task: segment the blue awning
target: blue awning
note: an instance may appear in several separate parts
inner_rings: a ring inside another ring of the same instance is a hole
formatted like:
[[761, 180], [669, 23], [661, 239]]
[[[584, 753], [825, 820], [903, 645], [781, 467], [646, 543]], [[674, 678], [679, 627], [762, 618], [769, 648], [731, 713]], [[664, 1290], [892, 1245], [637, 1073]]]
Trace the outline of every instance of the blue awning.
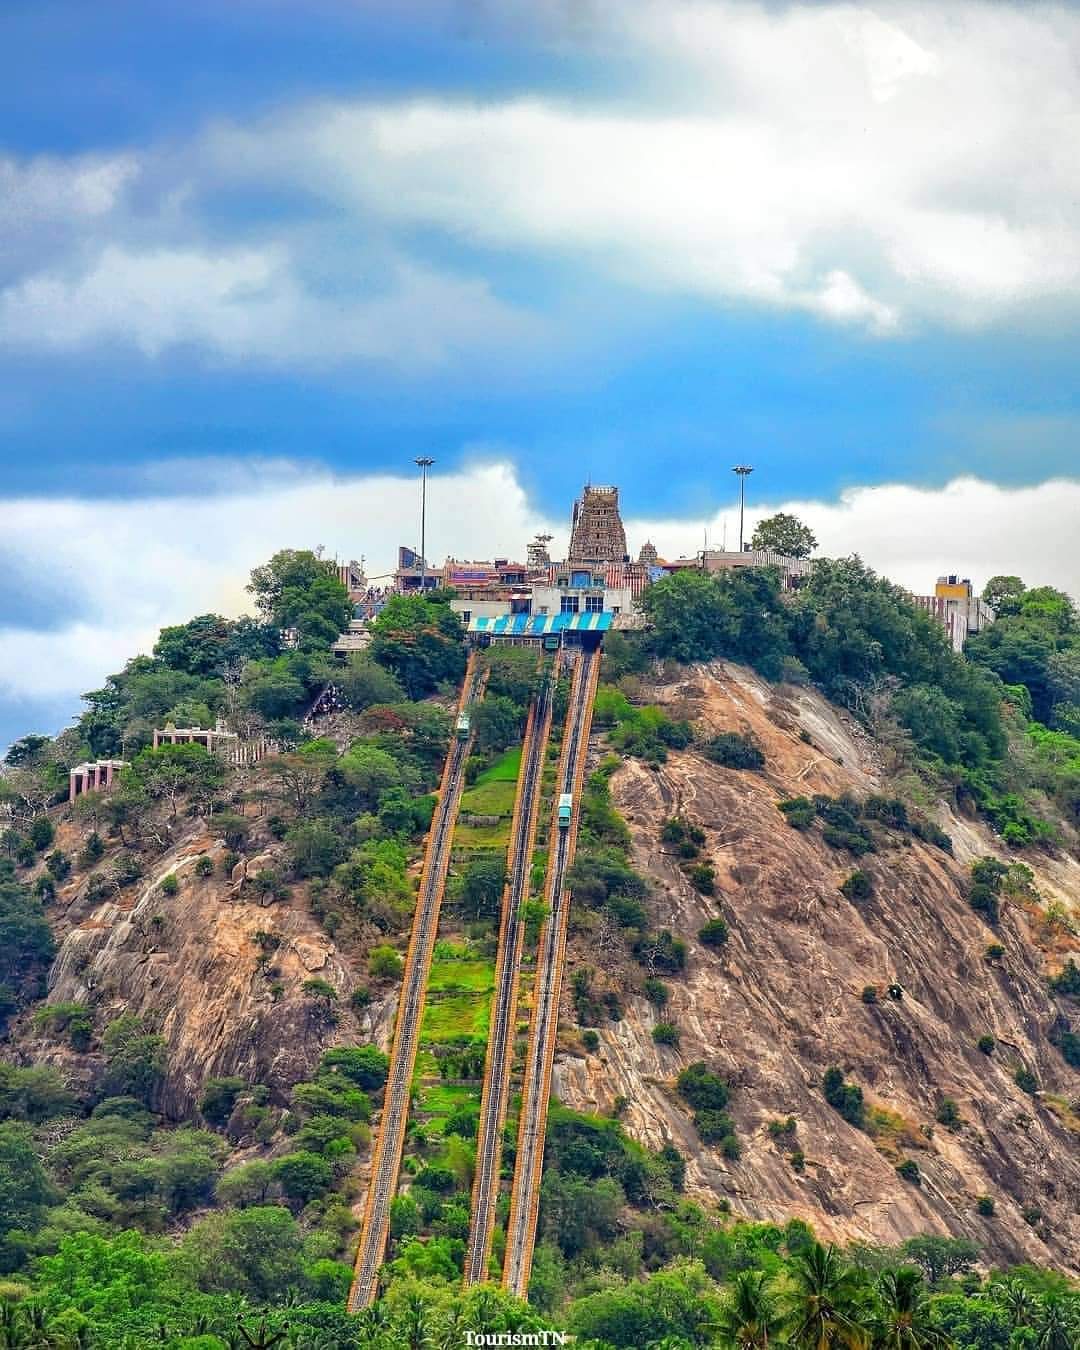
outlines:
[[588, 632], [604, 632], [610, 629], [614, 615], [608, 611], [583, 613], [562, 613], [551, 615], [518, 614], [493, 617], [478, 616], [471, 619], [467, 629], [469, 633], [483, 634], [493, 637], [542, 637], [553, 634]]

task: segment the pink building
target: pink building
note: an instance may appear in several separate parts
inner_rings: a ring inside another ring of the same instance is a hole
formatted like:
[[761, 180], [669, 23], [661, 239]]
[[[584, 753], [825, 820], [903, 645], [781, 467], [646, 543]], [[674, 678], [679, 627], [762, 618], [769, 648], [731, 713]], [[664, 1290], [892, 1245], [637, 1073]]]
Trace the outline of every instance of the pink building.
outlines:
[[127, 765], [127, 761], [110, 759], [83, 763], [70, 770], [69, 801], [73, 801], [79, 796], [92, 791], [108, 790], [112, 785], [116, 774]]

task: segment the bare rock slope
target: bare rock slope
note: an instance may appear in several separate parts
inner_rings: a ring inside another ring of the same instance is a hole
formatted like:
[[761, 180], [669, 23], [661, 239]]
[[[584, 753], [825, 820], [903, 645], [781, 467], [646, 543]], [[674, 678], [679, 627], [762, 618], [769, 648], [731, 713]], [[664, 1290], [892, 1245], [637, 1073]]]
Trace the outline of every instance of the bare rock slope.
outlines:
[[[349, 1009], [349, 995], [359, 981], [350, 964], [310, 912], [303, 893], [267, 904], [249, 887], [230, 882], [220, 871], [221, 843], [198, 829], [193, 832], [154, 863], [140, 883], [100, 902], [87, 898], [85, 880], [62, 891], [53, 916], [60, 947], [49, 978], [49, 1001], [90, 1003], [100, 1028], [121, 1014], [135, 1014], [166, 1039], [169, 1067], [156, 1104], [166, 1116], [181, 1120], [192, 1113], [207, 1077], [235, 1075], [266, 1084], [278, 1095], [309, 1075], [326, 1045], [379, 1033], [374, 1027], [359, 1028]], [[93, 1078], [99, 1055], [76, 1056], [49, 1040], [36, 1043], [24, 1034], [22, 1048], [32, 1058], [59, 1060], [72, 1078]], [[199, 876], [195, 862], [206, 855], [216, 864], [212, 876]], [[312, 980], [326, 981], [336, 999], [303, 988]], [[166, 895], [159, 883], [173, 873], [180, 884], [176, 895]]]
[[[939, 811], [939, 823], [954, 837], [954, 856], [904, 835], [859, 861], [824, 845], [818, 830], [803, 834], [787, 826], [775, 803], [794, 794], [889, 791], [873, 741], [812, 691], [771, 688], [743, 669], [715, 663], [650, 691], [707, 730], [752, 731], [767, 756], [762, 773], [727, 770], [690, 751], [675, 753], [658, 771], [627, 761], [611, 780], [614, 799], [633, 831], [634, 864], [654, 882], [653, 921], [690, 943], [686, 974], [666, 978], [674, 993], [662, 1016], [681, 1029], [679, 1048], [654, 1045], [655, 1010], [642, 995], [627, 994], [623, 1020], [604, 1023], [596, 1055], [566, 1048], [556, 1063], [555, 1091], [569, 1106], [608, 1111], [617, 1095], [627, 1100], [623, 1118], [631, 1134], [655, 1147], [670, 1139], [688, 1158], [688, 1189], [704, 1199], [726, 1197], [743, 1216], [781, 1221], [799, 1215], [830, 1238], [893, 1243], [923, 1231], [974, 1238], [989, 1258], [1047, 1262], [1075, 1272], [1080, 1268], [1080, 1080], [1049, 1039], [1059, 1013], [1046, 981], [1075, 940], [1061, 932], [1050, 942], [1038, 904], [1007, 904], [995, 932], [966, 904], [967, 863], [1001, 849], [983, 825]], [[734, 1162], [701, 1142], [674, 1085], [681, 1066], [703, 1059], [729, 1075], [742, 1153]], [[717, 896], [700, 896], [659, 841], [662, 821], [676, 813], [704, 827], [717, 876]], [[1078, 911], [1080, 867], [1073, 858], [1026, 855], [1041, 895]], [[873, 1133], [849, 1125], [822, 1097], [822, 1074], [836, 1065], [866, 1093]], [[838, 887], [857, 864], [874, 877], [874, 895], [856, 905]], [[730, 939], [719, 951], [704, 948], [695, 935], [718, 912], [730, 922]], [[568, 967], [598, 964], [588, 935], [573, 939]], [[643, 972], [627, 958], [607, 979], [640, 990]], [[791, 1114], [798, 1132], [786, 1145], [770, 1136], [768, 1123]], [[963, 1123], [951, 1130], [935, 1120], [944, 1098], [955, 1100]], [[1013, 1077], [1019, 1067], [1032, 1071], [1040, 1087], [1034, 1096], [1021, 1090]], [[895, 1168], [906, 1157], [917, 1162], [922, 1184], [904, 1180]], [[986, 1033], [997, 1041], [991, 1056], [977, 1048]], [[976, 1209], [982, 1195], [994, 1199], [993, 1216]], [[795, 1147], [806, 1155], [802, 1172], [791, 1165]], [[993, 941], [1006, 949], [999, 960], [986, 959]], [[862, 1001], [868, 984], [880, 991], [876, 1004]], [[903, 987], [898, 1002], [885, 992], [894, 983]]]

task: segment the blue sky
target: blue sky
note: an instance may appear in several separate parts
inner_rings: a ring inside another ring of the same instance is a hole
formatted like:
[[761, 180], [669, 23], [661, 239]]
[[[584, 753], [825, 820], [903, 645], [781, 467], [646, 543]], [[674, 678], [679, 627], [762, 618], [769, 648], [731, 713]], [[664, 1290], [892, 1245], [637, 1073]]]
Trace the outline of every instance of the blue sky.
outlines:
[[[840, 550], [860, 533], [838, 509], [844, 493], [898, 484], [934, 496], [962, 477], [1018, 492], [1076, 477], [1080, 390], [1075, 354], [1080, 323], [1080, 20], [1075, 9], [1028, 4], [759, 5], [725, 0], [471, 0], [173, 3], [7, 0], [0, 14], [0, 557], [8, 582], [0, 613], [0, 741], [25, 719], [54, 720], [135, 641], [236, 586], [225, 570], [248, 560], [204, 539], [196, 565], [140, 535], [130, 503], [229, 496], [245, 522], [271, 517], [261, 494], [312, 483], [384, 484], [373, 518], [293, 520], [297, 538], [257, 534], [251, 549], [316, 542], [373, 557], [412, 530], [408, 512], [383, 539], [390, 479], [424, 451], [469, 494], [492, 488], [483, 466], [501, 465], [521, 525], [562, 518], [583, 477], [620, 483], [629, 516], [693, 534], [731, 510], [730, 464], [750, 460], [757, 503], [817, 502]], [[92, 557], [36, 531], [40, 505], [65, 501], [83, 538], [93, 523], [105, 540]], [[919, 547], [871, 560], [922, 575], [943, 554], [914, 521]], [[433, 549], [490, 553], [482, 524], [466, 539], [447, 522]], [[992, 565], [990, 519], [957, 567]], [[113, 614], [145, 576], [158, 578], [132, 617]], [[67, 682], [40, 674], [78, 647]], [[1049, 555], [1044, 579], [1073, 584]]]

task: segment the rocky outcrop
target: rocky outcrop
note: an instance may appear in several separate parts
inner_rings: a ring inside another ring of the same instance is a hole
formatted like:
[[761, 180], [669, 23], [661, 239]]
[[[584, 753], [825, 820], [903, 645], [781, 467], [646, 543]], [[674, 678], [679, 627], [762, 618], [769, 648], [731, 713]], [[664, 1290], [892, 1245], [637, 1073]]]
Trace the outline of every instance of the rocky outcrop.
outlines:
[[[1048, 994], [1039, 909], [1008, 903], [994, 932], [965, 903], [966, 862], [1001, 848], [981, 823], [940, 812], [940, 823], [954, 838], [954, 856], [900, 834], [858, 864], [874, 878], [874, 896], [854, 904], [838, 888], [856, 864], [851, 857], [787, 826], [775, 802], [793, 794], [889, 791], [878, 749], [857, 723], [808, 690], [773, 689], [745, 671], [716, 663], [649, 690], [707, 731], [753, 731], [767, 756], [762, 773], [727, 770], [690, 751], [674, 754], [657, 770], [628, 761], [612, 777], [613, 797], [632, 829], [634, 864], [653, 881], [652, 922], [685, 938], [691, 950], [685, 975], [665, 976], [673, 996], [662, 1017], [680, 1028], [679, 1048], [654, 1045], [655, 1010], [642, 995], [625, 995], [623, 1020], [602, 1025], [598, 1054], [564, 1051], [556, 1061], [555, 1092], [573, 1108], [607, 1111], [622, 1096], [627, 1130], [654, 1148], [670, 1139], [688, 1158], [688, 1188], [703, 1199], [726, 1197], [739, 1214], [781, 1221], [798, 1215], [832, 1238], [892, 1243], [925, 1231], [972, 1237], [989, 1257], [1080, 1268], [1080, 1077], [1049, 1040], [1059, 1010]], [[730, 1076], [742, 1155], [735, 1161], [702, 1144], [673, 1084], [681, 1066], [704, 1059]], [[677, 813], [704, 827], [719, 889], [712, 899], [698, 894], [659, 842], [662, 820]], [[838, 1065], [880, 1111], [874, 1136], [849, 1125], [823, 1099], [820, 1079], [828, 1066]], [[1072, 857], [1024, 854], [1042, 896], [1078, 909], [1080, 868]], [[623, 951], [597, 962], [594, 933], [574, 937], [568, 964], [603, 965], [612, 984], [640, 989], [644, 972]], [[730, 922], [730, 940], [718, 951], [703, 947], [695, 935], [718, 912]], [[790, 1114], [797, 1118], [797, 1135], [787, 1148], [770, 1137], [768, 1123]], [[935, 1120], [943, 1098], [956, 1100], [963, 1123], [950, 1130]], [[1028, 1096], [1013, 1079], [1020, 1066], [1033, 1071], [1040, 1091]], [[919, 1165], [921, 1186], [901, 1178], [895, 1166], [907, 1156]], [[994, 1216], [980, 1217], [975, 1201], [984, 1194], [995, 1199]], [[987, 961], [987, 944], [997, 941], [1006, 949], [1000, 960]], [[987, 1033], [998, 1047], [988, 1057], [976, 1044]], [[789, 1161], [795, 1146], [806, 1155], [801, 1173]], [[1055, 938], [1055, 962], [1075, 939]], [[876, 1004], [862, 1001], [867, 984], [881, 991]], [[903, 988], [899, 1001], [886, 996], [892, 983]]]
[[[141, 1016], [167, 1041], [169, 1069], [156, 1104], [168, 1118], [189, 1117], [209, 1076], [236, 1076], [267, 1084], [280, 1099], [291, 1085], [309, 1075], [323, 1049], [336, 1041], [385, 1035], [385, 1009], [377, 1008], [361, 1027], [349, 1008], [349, 996], [360, 980], [348, 961], [312, 915], [302, 891], [272, 902], [220, 875], [221, 843], [195, 832], [171, 852], [155, 860], [144, 879], [115, 898], [95, 904], [86, 901], [84, 885], [66, 897], [66, 912], [56, 918], [63, 938], [49, 978], [49, 1001], [90, 1003], [99, 1029], [123, 1012]], [[65, 1068], [85, 1077], [97, 1061], [91, 1056], [66, 1056]], [[336, 993], [336, 1002], [303, 990], [306, 981], [324, 980]], [[66, 1053], [55, 1045], [35, 1045], [35, 1058], [63, 1059]], [[195, 861], [206, 855], [216, 863], [213, 876], [198, 876]], [[162, 890], [160, 881], [172, 872], [178, 878], [179, 892], [171, 897]], [[250, 872], [278, 861], [267, 853]]]

